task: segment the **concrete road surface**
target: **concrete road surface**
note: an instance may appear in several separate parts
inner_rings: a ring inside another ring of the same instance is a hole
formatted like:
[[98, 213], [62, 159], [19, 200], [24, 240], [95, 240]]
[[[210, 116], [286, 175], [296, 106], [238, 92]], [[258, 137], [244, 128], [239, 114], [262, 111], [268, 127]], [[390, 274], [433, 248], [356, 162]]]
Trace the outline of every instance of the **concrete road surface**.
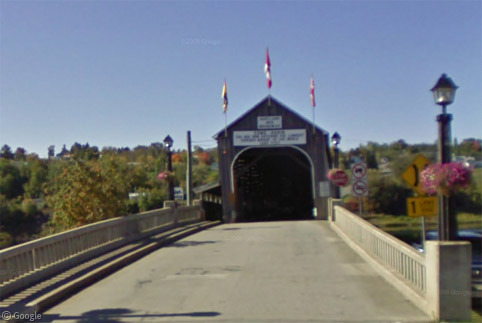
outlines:
[[170, 246], [157, 251], [95, 284], [43, 314], [45, 322], [284, 322], [429, 322], [430, 318], [413, 305], [379, 276], [331, 230], [328, 223], [316, 221], [300, 221], [296, 222], [272, 222], [222, 225], [189, 237]]

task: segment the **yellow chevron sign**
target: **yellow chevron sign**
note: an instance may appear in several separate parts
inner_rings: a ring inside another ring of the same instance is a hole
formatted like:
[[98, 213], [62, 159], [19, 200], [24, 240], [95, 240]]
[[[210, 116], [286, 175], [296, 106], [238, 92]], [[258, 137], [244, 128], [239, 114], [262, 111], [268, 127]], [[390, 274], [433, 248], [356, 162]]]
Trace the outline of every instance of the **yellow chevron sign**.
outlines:
[[422, 196], [426, 193], [422, 190], [421, 183], [420, 173], [426, 166], [430, 165], [430, 161], [423, 155], [419, 154], [406, 169], [401, 176], [404, 181], [418, 194]]

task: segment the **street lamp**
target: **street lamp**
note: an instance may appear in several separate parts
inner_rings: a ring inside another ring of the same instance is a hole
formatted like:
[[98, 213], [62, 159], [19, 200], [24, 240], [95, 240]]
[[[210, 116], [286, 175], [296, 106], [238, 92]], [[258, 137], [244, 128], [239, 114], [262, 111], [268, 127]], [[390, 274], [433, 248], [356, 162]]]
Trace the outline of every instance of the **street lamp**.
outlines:
[[[333, 143], [334, 157], [334, 168], [338, 168], [339, 164], [339, 151], [338, 146], [341, 140], [341, 136], [336, 132], [332, 135], [331, 139], [332, 145]], [[340, 189], [338, 186], [336, 187], [335, 198], [340, 198]]]
[[336, 132], [332, 135], [331, 140], [331, 141], [334, 147], [334, 167], [337, 168], [338, 168], [338, 159], [339, 151], [338, 146], [341, 140], [341, 136]]
[[173, 145], [173, 139], [169, 136], [171, 135], [167, 135], [164, 140], [164, 144], [167, 149], [167, 158], [168, 156], [167, 165], [167, 171], [169, 172], [168, 181], [168, 186], [169, 200], [173, 201], [174, 199], [174, 190], [172, 178], [171, 174], [172, 172], [172, 155], [171, 148]]
[[[450, 150], [451, 134], [450, 123], [452, 119], [452, 115], [447, 113], [446, 106], [453, 103], [457, 87], [453, 81], [446, 74], [442, 74], [435, 85], [431, 90], [433, 93], [435, 104], [442, 106], [442, 113], [437, 116], [438, 128], [438, 159], [441, 164], [448, 163], [451, 161]], [[439, 193], [438, 200], [439, 198], [438, 238], [442, 241], [455, 240], [456, 236], [456, 221], [455, 216], [449, 216], [449, 197]]]

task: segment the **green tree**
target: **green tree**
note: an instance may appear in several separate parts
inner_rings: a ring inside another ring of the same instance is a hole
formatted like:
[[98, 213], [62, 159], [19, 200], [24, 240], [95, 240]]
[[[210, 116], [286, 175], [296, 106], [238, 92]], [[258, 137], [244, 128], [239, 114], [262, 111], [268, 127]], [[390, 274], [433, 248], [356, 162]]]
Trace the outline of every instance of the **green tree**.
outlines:
[[2, 244], [10, 244], [23, 242], [28, 240], [28, 237], [39, 231], [39, 227], [36, 220], [37, 220], [38, 211], [36, 205], [30, 200], [21, 200], [21, 197], [13, 199], [7, 199], [4, 195], [0, 195], [1, 231], [8, 233], [3, 235], [5, 240]]
[[12, 235], [7, 232], [1, 231], [1, 228], [0, 230], [0, 249], [6, 248], [12, 245], [13, 243], [13, 239]]
[[411, 189], [392, 176], [386, 176], [381, 174], [377, 171], [371, 170], [368, 175], [368, 185], [369, 189], [368, 196], [368, 205], [367, 209], [372, 212], [377, 213], [397, 215], [406, 215], [406, 198], [413, 195]]
[[90, 147], [91, 146], [87, 143], [83, 145], [76, 142], [72, 146], [70, 150], [70, 152], [71, 156], [75, 159], [87, 160], [98, 159], [100, 155], [99, 150], [96, 146]]
[[27, 179], [21, 175], [19, 168], [14, 165], [10, 160], [4, 158], [0, 158], [0, 194], [5, 196], [9, 199], [14, 198], [20, 196], [24, 193], [23, 186]]
[[25, 192], [25, 195], [30, 198], [38, 198], [42, 196], [43, 192], [43, 188], [48, 178], [48, 163], [41, 160], [30, 155], [27, 159], [28, 163], [24, 166], [26, 174], [27, 180], [23, 187]]
[[50, 159], [54, 157], [55, 155], [55, 147], [56, 146], [52, 145], [48, 147], [48, 158]]
[[0, 157], [7, 159], [13, 159], [14, 155], [11, 150], [10, 146], [6, 145], [3, 145], [0, 151]]
[[15, 152], [14, 155], [14, 159], [17, 161], [25, 161], [26, 157], [26, 150], [24, 148], [18, 147]]
[[66, 148], [66, 145], [64, 144], [62, 149], [61, 152], [57, 154], [57, 157], [63, 157], [69, 154], [69, 152]]

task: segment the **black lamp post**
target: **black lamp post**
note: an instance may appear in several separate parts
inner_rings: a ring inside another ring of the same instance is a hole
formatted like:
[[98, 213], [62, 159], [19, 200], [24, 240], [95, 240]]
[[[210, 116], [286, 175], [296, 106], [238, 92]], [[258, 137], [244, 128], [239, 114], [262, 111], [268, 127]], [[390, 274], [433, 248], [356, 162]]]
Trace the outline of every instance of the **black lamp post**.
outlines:
[[[334, 157], [334, 168], [338, 168], [339, 166], [339, 151], [338, 146], [341, 140], [341, 136], [336, 132], [332, 135], [331, 139], [332, 145], [333, 143]], [[337, 185], [336, 190], [336, 194], [335, 198], [340, 198], [340, 189]]]
[[[452, 115], [447, 113], [446, 106], [453, 103], [457, 87], [452, 80], [446, 74], [442, 74], [436, 84], [431, 90], [436, 104], [442, 106], [442, 113], [437, 116], [438, 128], [438, 159], [441, 164], [450, 163], [451, 159], [450, 152], [451, 132], [450, 123], [452, 119]], [[440, 241], [456, 240], [456, 220], [455, 215], [451, 216], [449, 214], [449, 198], [439, 192], [438, 200], [439, 199], [438, 237]]]
[[167, 171], [169, 172], [168, 181], [168, 186], [169, 200], [173, 201], [174, 199], [174, 190], [173, 183], [171, 175], [172, 171], [172, 155], [171, 148], [173, 145], [173, 139], [168, 135], [167, 135], [163, 142], [164, 142], [165, 146], [167, 149], [167, 158], [168, 156], [167, 165]]

